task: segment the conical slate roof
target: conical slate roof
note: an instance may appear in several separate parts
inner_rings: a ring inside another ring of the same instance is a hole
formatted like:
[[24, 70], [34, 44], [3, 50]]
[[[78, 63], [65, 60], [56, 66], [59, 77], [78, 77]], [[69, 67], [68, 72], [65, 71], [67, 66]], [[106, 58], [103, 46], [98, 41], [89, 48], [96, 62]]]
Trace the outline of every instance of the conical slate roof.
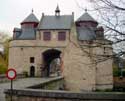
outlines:
[[98, 22], [86, 12], [79, 18], [78, 19], [77, 21], [87, 21]]
[[29, 16], [24, 19], [22, 23], [30, 22], [34, 22], [38, 23], [39, 21], [36, 16], [35, 16], [32, 12]]

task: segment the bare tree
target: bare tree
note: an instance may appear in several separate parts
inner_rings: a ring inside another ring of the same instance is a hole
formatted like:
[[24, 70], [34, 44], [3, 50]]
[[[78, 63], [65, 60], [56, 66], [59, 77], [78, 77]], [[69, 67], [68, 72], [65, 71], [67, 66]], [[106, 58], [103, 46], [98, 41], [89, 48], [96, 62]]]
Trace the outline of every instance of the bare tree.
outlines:
[[102, 23], [105, 28], [105, 37], [113, 41], [113, 43], [114, 47], [118, 47], [116, 48], [119, 53], [119, 55], [123, 55], [125, 52], [125, 1], [123, 0], [89, 0], [93, 5], [94, 10], [97, 12], [98, 16], [100, 16], [101, 25]]
[[[114, 55], [121, 56], [123, 56], [125, 53], [125, 1], [123, 0], [86, 0], [88, 1], [92, 4], [92, 8], [87, 10], [90, 11], [94, 11], [98, 17], [99, 18], [98, 20], [99, 24], [103, 25], [103, 26], [105, 30], [104, 34], [106, 39], [111, 40], [112, 42], [113, 47], [115, 51], [115, 52], [119, 53]], [[83, 9], [83, 10], [86, 9], [79, 5], [83, 1], [79, 1], [79, 2], [76, 0], [78, 2], [76, 2], [78, 6], [79, 7]], [[109, 56], [110, 58], [114, 56]], [[103, 61], [102, 59], [101, 61]]]

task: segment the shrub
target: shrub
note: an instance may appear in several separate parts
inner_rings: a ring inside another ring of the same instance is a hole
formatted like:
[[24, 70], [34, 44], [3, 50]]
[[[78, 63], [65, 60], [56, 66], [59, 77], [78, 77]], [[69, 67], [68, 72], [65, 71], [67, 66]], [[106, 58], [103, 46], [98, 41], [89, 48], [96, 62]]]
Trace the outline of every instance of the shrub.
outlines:
[[[113, 76], [117, 77], [121, 76], [121, 70], [117, 68], [118, 69], [114, 69], [113, 72]], [[125, 76], [125, 71], [122, 71], [122, 74], [124, 78]]]
[[24, 77], [28, 77], [28, 72], [27, 71], [23, 71], [23, 74], [26, 76]]
[[1, 64], [0, 65], [0, 74], [5, 74], [7, 70], [7, 67], [5, 65]]

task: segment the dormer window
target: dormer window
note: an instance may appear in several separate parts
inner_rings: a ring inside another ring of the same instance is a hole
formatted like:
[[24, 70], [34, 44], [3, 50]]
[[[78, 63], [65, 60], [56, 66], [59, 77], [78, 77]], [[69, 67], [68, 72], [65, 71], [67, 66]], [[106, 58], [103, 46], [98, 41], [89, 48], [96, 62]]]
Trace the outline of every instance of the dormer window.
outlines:
[[43, 32], [43, 39], [44, 41], [48, 41], [51, 40], [51, 33], [49, 32]]
[[61, 41], [65, 41], [66, 39], [66, 32], [58, 32], [58, 40]]

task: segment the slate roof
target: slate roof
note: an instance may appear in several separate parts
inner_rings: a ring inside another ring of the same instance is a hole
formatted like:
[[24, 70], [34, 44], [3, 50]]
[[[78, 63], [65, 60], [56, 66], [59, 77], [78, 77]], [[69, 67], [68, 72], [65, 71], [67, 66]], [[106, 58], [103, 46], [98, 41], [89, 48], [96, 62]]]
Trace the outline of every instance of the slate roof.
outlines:
[[19, 28], [14, 28], [14, 31], [17, 32], [21, 32], [21, 29]]
[[13, 39], [19, 39], [17, 38], [21, 35], [21, 31], [23, 31], [19, 28], [14, 28], [14, 32]]
[[36, 34], [35, 36], [35, 30], [33, 29], [26, 29], [23, 31], [22, 29], [22, 33], [21, 33], [19, 37], [18, 35], [18, 39], [22, 40], [20, 39], [24, 40], [28, 40], [35, 39]]
[[84, 40], [88, 41], [91, 40], [95, 40], [96, 39], [96, 35], [93, 28], [88, 28], [84, 27], [80, 28], [82, 27], [77, 27], [78, 39], [79, 40]]
[[35, 22], [39, 23], [39, 21], [36, 16], [32, 13], [24, 19], [22, 23], [29, 22]]
[[[36, 35], [35, 34], [36, 31], [35, 30], [37, 29], [33, 28], [24, 28], [18, 29], [20, 28], [14, 28], [15, 33], [14, 38], [14, 39], [21, 40], [28, 40], [35, 39]], [[39, 23], [39, 21], [33, 13], [33, 11], [30, 15], [25, 18], [21, 24], [24, 23], [28, 22], [32, 22], [35, 23], [33, 22]]]
[[71, 15], [61, 15], [59, 16], [43, 16], [38, 26], [38, 29], [71, 29], [71, 25], [73, 21], [73, 16]]
[[77, 19], [77, 21], [90, 21], [97, 22], [95, 19], [86, 12], [84, 14]]

